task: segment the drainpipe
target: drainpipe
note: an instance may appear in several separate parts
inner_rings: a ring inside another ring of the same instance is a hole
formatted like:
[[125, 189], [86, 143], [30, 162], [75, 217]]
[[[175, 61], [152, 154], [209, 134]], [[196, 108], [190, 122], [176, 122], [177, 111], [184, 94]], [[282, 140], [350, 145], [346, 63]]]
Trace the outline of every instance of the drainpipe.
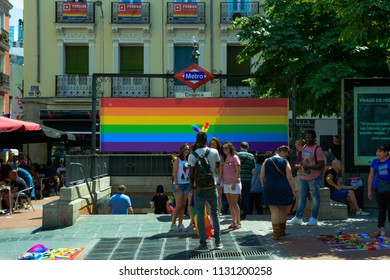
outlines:
[[210, 63], [210, 70], [211, 74], [214, 68], [213, 57], [213, 48], [214, 50], [213, 43], [213, 35], [212, 37], [213, 31], [213, 6], [214, 2], [212, 1], [210, 1], [210, 25], [209, 23], [210, 29]]
[[37, 7], [37, 82], [40, 83], [40, 58], [41, 60], [40, 53], [40, 47], [41, 49], [40, 40], [40, 0], [37, 0], [37, 4], [36, 9]]

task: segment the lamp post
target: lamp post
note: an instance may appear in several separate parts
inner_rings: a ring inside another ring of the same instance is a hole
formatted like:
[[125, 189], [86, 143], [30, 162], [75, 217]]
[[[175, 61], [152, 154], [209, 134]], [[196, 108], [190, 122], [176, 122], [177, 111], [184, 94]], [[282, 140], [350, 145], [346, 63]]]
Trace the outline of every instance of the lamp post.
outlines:
[[193, 36], [192, 39], [192, 43], [193, 47], [192, 52], [192, 59], [193, 63], [196, 63], [196, 60], [199, 58], [200, 54], [199, 49], [199, 45], [197, 41], [196, 40], [195, 36]]

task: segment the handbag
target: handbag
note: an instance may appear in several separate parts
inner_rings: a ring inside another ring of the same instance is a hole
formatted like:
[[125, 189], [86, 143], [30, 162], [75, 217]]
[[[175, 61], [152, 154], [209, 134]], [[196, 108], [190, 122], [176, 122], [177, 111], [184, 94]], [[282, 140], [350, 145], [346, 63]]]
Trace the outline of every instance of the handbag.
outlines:
[[378, 181], [378, 192], [381, 193], [390, 193], [390, 182], [388, 181], [383, 180], [379, 178]]

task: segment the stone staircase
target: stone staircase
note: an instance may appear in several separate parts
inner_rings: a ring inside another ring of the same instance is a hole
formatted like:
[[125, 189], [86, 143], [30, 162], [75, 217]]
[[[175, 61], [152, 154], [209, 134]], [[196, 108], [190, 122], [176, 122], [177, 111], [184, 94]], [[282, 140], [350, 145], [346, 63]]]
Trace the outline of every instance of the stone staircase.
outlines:
[[112, 176], [111, 178], [112, 194], [117, 191], [118, 186], [122, 184], [126, 186], [126, 194], [130, 196], [134, 211], [134, 213], [138, 214], [149, 213], [153, 213], [153, 209], [150, 208], [150, 202], [155, 193], [157, 185], [164, 185], [165, 195], [172, 195], [171, 176], [153, 176], [143, 177], [131, 176], [133, 177], [125, 176]]

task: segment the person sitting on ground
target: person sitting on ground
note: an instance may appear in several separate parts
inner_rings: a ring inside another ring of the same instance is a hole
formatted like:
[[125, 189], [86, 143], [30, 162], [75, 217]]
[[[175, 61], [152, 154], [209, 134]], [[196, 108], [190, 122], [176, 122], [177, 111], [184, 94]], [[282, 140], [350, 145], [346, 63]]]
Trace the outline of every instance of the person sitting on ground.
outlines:
[[327, 168], [325, 174], [325, 179], [324, 186], [330, 188], [330, 199], [337, 201], [343, 201], [347, 198], [348, 203], [352, 210], [354, 210], [357, 216], [365, 216], [370, 214], [362, 210], [359, 206], [357, 202], [355, 194], [353, 190], [357, 189], [359, 186], [345, 186], [338, 183], [338, 177], [342, 169], [341, 161], [336, 159], [332, 161], [332, 166]]
[[154, 214], [168, 214], [170, 213], [170, 209], [169, 204], [170, 201], [167, 195], [164, 194], [164, 188], [162, 185], [158, 185], [156, 189], [156, 196], [155, 194], [150, 202], [150, 206], [153, 210], [154, 207]]
[[134, 213], [131, 202], [130, 197], [125, 194], [126, 189], [126, 185], [119, 185], [118, 188], [118, 192], [115, 194], [110, 198], [109, 207], [109, 213], [114, 214], [121, 214], [125, 215]]

